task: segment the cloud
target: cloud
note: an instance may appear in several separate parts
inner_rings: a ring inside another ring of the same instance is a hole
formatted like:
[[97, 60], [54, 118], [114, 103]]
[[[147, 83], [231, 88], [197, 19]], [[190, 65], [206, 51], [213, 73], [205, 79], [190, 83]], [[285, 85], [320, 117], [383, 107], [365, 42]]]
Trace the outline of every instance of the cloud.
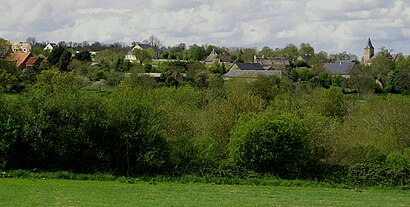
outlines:
[[345, 51], [355, 53], [360, 56], [367, 37], [371, 36], [376, 47], [380, 45], [410, 53], [409, 49], [403, 45], [408, 45], [410, 18], [410, 2], [402, 0], [364, 0], [360, 1], [350, 0], [280, 0], [276, 1], [266, 0], [151, 0], [119, 0], [115, 1], [105, 0], [41, 0], [35, 1], [29, 0], [9, 1], [3, 0], [0, 10], [0, 36], [13, 41], [23, 41], [29, 36], [33, 36], [40, 40], [57, 42], [62, 40], [67, 41], [79, 41], [124, 42], [129, 45], [133, 41], [141, 41], [153, 34], [160, 38], [166, 45], [173, 45], [183, 42], [190, 44], [211, 44], [223, 46], [252, 47], [260, 48], [266, 45], [275, 48], [284, 46], [289, 43], [299, 44], [303, 42], [307, 42], [314, 46], [317, 51], [324, 50], [332, 53]]

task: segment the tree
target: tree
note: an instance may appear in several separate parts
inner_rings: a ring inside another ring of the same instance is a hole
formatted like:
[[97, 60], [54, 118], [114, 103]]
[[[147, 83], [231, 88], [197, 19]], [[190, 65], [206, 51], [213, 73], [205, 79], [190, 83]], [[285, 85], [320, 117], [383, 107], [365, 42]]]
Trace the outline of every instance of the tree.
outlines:
[[18, 80], [14, 74], [10, 73], [6, 70], [2, 68], [0, 68], [0, 94], [3, 92], [8, 92], [12, 90], [15, 85], [17, 80]]
[[195, 44], [191, 46], [190, 47], [186, 52], [187, 59], [191, 60], [200, 61], [204, 60], [206, 57], [207, 56], [206, 51], [204, 48], [204, 47], [199, 46]]
[[270, 57], [274, 56], [273, 55], [273, 50], [267, 46], [264, 46], [260, 52], [259, 51], [259, 56]]
[[390, 48], [390, 50], [385, 47], [381, 47], [379, 52], [376, 54], [382, 56], [389, 59], [393, 59], [393, 56], [391, 54], [392, 50]]
[[222, 75], [226, 73], [227, 72], [226, 69], [225, 64], [223, 63], [214, 62], [209, 69], [210, 72], [214, 74], [220, 74]]
[[233, 129], [229, 145], [229, 160], [236, 166], [259, 172], [272, 173], [280, 176], [289, 177], [294, 177], [299, 176], [304, 173], [306, 168], [309, 164], [311, 159], [309, 142], [308, 141], [308, 133], [306, 128], [300, 119], [292, 115], [281, 115], [269, 111], [259, 114], [251, 114], [242, 116]]
[[80, 61], [87, 62], [87, 61], [90, 62], [92, 61], [91, 54], [88, 50], [83, 50], [81, 51], [77, 53], [76, 53], [74, 58]]
[[315, 52], [314, 53], [314, 48], [308, 43], [301, 43], [301, 45], [300, 45], [298, 53], [299, 53], [299, 56], [307, 58], [308, 61], [314, 56]]
[[48, 58], [48, 60], [51, 64], [56, 65], [57, 65], [62, 55], [66, 49], [65, 48], [61, 46], [56, 46], [58, 47], [55, 47], [49, 55]]
[[375, 79], [373, 76], [371, 71], [369, 67], [364, 65], [358, 65], [354, 67], [353, 68], [349, 73], [350, 77], [349, 79], [343, 79], [346, 81], [341, 85], [344, 87], [357, 90], [358, 93], [368, 92], [373, 91], [376, 87]]
[[343, 53], [331, 54], [329, 56], [329, 62], [335, 63], [336, 62], [344, 60], [349, 60], [358, 61], [358, 59], [356, 55], [345, 52], [341, 52]]
[[2, 57], [5, 56], [8, 48], [8, 46], [9, 48], [11, 43], [8, 41], [2, 38], [0, 38], [0, 58], [4, 58]]
[[67, 71], [69, 69], [68, 66], [71, 60], [72, 54], [67, 50], [65, 50], [61, 56], [58, 63], [58, 67], [60, 70]]
[[206, 48], [206, 54], [209, 55], [214, 49], [217, 50], [217, 47], [212, 45], [208, 45]]
[[150, 62], [155, 55], [155, 51], [151, 48], [147, 49], [135, 49], [134, 48], [133, 53], [136, 57], [136, 59], [140, 61], [140, 64], [146, 63]]
[[152, 45], [150, 46], [155, 50], [159, 50], [159, 49], [162, 45], [162, 43], [156, 36], [152, 35], [147, 39], [142, 42]]
[[328, 58], [328, 54], [326, 52], [322, 51], [321, 51], [318, 53], [313, 55], [313, 57], [309, 59], [308, 64], [312, 66], [324, 67], [322, 66], [329, 61]]
[[391, 59], [381, 54], [378, 54], [372, 61], [370, 68], [371, 68], [372, 74], [375, 78], [381, 78], [384, 80], [389, 80], [389, 75], [391, 72], [395, 70], [395, 62]]
[[285, 48], [284, 47], [282, 51], [284, 56], [288, 58], [289, 62], [294, 63], [295, 63], [299, 55], [299, 52], [297, 47], [293, 44], [287, 44]]
[[243, 52], [241, 56], [241, 59], [245, 62], [252, 62], [254, 61], [254, 57], [255, 57], [257, 53], [255, 48], [245, 48], [241, 51]]
[[37, 43], [36, 38], [34, 37], [28, 37], [26, 40], [26, 42], [30, 43], [30, 44], [33, 48]]

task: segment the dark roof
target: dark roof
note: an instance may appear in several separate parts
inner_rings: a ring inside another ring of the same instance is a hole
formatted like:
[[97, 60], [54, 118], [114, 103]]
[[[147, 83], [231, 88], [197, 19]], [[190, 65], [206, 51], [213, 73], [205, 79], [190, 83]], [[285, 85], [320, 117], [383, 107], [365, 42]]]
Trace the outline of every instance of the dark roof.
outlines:
[[372, 45], [370, 37], [368, 39], [368, 44], [367, 42], [366, 48], [374, 49], [373, 45]]
[[237, 64], [236, 62], [237, 67], [241, 70], [265, 70], [261, 64], [257, 63], [242, 63], [238, 62]]
[[140, 43], [136, 43], [143, 49], [147, 49], [151, 48], [151, 45], [147, 44]]
[[355, 64], [353, 61], [349, 60], [345, 60], [337, 63], [325, 63], [324, 65], [325, 69], [329, 71], [330, 73], [335, 74], [348, 74], [355, 65]]
[[255, 59], [258, 64], [259, 62], [262, 66], [266, 67], [281, 68], [282, 68], [290, 65], [289, 61], [285, 58], [281, 57], [273, 57], [267, 58], [263, 57], [259, 57]]
[[215, 50], [215, 49], [214, 47], [212, 51], [207, 58], [206, 57], [205, 62], [214, 62], [216, 61], [221, 62], [220, 58], [219, 60], [218, 58], [218, 54]]
[[282, 76], [282, 71], [280, 70], [236, 70], [230, 69], [224, 76], [224, 77], [231, 78], [236, 78], [234, 77], [243, 78], [257, 78], [259, 75], [270, 76], [276, 75], [281, 78]]

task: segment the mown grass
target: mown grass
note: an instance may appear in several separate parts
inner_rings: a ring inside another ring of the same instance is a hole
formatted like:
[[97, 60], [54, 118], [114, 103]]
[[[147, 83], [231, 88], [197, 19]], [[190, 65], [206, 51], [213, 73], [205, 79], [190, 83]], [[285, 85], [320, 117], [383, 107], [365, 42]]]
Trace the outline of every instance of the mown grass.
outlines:
[[152, 182], [140, 181], [133, 184], [122, 183], [115, 181], [92, 181], [36, 179], [2, 178], [0, 182], [0, 206], [406, 206], [410, 205], [410, 192], [402, 190], [386, 190], [376, 189], [362, 190], [304, 187], [260, 186], [238, 185], [218, 185], [199, 183]]

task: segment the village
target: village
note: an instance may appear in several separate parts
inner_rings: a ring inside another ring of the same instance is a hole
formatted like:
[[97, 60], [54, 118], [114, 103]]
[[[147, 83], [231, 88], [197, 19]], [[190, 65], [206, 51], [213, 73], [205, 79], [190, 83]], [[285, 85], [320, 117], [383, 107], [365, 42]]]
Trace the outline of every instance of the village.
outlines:
[[[384, 58], [388, 61], [396, 62], [407, 57], [401, 53], [393, 54], [387, 49], [383, 47], [376, 53], [370, 37], [365, 43], [363, 49], [363, 55], [360, 59], [355, 55], [344, 52], [337, 54], [329, 54], [323, 51], [318, 52], [308, 43], [302, 43], [299, 48], [293, 44], [289, 44], [282, 48], [271, 49], [267, 45], [259, 51], [255, 48], [229, 48], [206, 45], [199, 46], [194, 44], [188, 47], [183, 43], [172, 47], [162, 46], [162, 42], [153, 35], [142, 42], [133, 42], [131, 47], [124, 44], [116, 43], [110, 45], [97, 42], [90, 44], [86, 42], [81, 43], [65, 42], [53, 43], [37, 42], [33, 37], [27, 38], [28, 42], [16, 42], [10, 43], [2, 50], [1, 57], [10, 62], [14, 62], [17, 70], [22, 71], [39, 71], [38, 68], [46, 69], [54, 68], [65, 71], [76, 71], [78, 64], [70, 64], [73, 59], [87, 62], [89, 71], [95, 71], [108, 61], [113, 62], [115, 58], [117, 62], [115, 70], [131, 74], [128, 72], [138, 64], [144, 69], [134, 70], [140, 75], [147, 75], [159, 80], [163, 72], [160, 68], [161, 63], [172, 62], [188, 62], [197, 61], [203, 64], [212, 73], [223, 75], [224, 79], [239, 78], [254, 79], [260, 76], [275, 76], [292, 80], [297, 82], [304, 81], [314, 81], [318, 79], [328, 79], [320, 80], [326, 88], [331, 85], [341, 86], [341, 79], [345, 79], [356, 73], [363, 67], [367, 67], [369, 72], [374, 60], [379, 56]], [[387, 86], [391, 75], [388, 68], [380, 71], [373, 70], [371, 74], [381, 91]], [[113, 71], [97, 72], [101, 77], [91, 78], [95, 81], [106, 80]], [[57, 57], [51, 57], [55, 48], [59, 50]], [[345, 87], [351, 91], [351, 86]], [[359, 88], [352, 88], [357, 92]], [[61, 66], [61, 61], [66, 63]], [[64, 55], [65, 50], [69, 53]], [[118, 70], [118, 66], [123, 68]]]

